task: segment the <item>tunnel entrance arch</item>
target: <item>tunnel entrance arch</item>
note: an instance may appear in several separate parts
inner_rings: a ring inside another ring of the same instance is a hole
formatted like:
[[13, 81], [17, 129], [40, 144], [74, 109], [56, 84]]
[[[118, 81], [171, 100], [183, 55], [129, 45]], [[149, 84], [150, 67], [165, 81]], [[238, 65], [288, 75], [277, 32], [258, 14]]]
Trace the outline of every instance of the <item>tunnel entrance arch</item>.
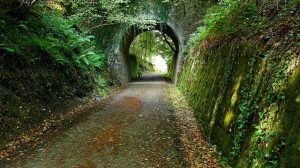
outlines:
[[[124, 34], [122, 38], [120, 46], [120, 50], [122, 62], [122, 69], [123, 80], [121, 80], [121, 84], [125, 85], [132, 80], [131, 77], [131, 61], [129, 50], [130, 52], [130, 47], [134, 40], [137, 36], [144, 32], [157, 30], [161, 32], [163, 36], [168, 36], [172, 41], [175, 46], [175, 47], [171, 49], [174, 50], [173, 63], [172, 61], [173, 71], [173, 83], [176, 83], [177, 79], [177, 73], [178, 73], [181, 51], [182, 49], [180, 39], [179, 39], [177, 34], [175, 31], [169, 24], [161, 22], [159, 22], [153, 26], [150, 27], [152, 28], [140, 28], [137, 26], [131, 26]], [[171, 44], [170, 47], [172, 47]]]

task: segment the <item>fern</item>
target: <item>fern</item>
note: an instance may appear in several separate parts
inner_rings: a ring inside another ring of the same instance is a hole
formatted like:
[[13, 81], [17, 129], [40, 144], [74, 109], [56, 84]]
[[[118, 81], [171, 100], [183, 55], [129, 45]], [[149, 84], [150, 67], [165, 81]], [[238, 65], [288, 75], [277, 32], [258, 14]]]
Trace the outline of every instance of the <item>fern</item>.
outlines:
[[193, 45], [196, 44], [203, 39], [207, 37], [211, 37], [230, 34], [237, 32], [241, 32], [246, 31], [252, 27], [243, 27], [244, 25], [243, 23], [248, 21], [249, 19], [254, 20], [258, 17], [255, 3], [246, 1], [236, 0], [220, 0], [219, 5], [211, 7], [204, 18], [204, 25], [198, 28], [196, 32], [192, 35], [189, 41], [189, 45]]

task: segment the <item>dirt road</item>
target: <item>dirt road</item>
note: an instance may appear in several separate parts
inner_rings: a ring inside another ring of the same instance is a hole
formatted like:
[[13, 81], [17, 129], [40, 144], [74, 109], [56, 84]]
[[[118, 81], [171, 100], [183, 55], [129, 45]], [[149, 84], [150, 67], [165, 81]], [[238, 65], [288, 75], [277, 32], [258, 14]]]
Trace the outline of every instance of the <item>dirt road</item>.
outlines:
[[97, 110], [87, 117], [49, 140], [44, 146], [37, 149], [21, 161], [8, 167], [33, 168], [90, 168], [115, 167], [119, 168], [152, 167], [162, 167], [167, 168], [186, 167], [180, 142], [178, 132], [175, 125], [175, 121], [173, 113], [169, 106], [165, 96], [165, 90], [169, 84], [160, 77], [154, 74], [149, 75], [138, 81], [129, 84], [129, 86], [114, 97], [111, 102], [102, 109]]

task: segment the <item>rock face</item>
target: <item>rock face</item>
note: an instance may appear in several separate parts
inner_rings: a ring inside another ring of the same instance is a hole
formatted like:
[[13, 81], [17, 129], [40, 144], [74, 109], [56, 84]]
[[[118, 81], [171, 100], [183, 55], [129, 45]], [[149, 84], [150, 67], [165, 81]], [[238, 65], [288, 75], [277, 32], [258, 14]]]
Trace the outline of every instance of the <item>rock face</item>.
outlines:
[[299, 16], [300, 10], [299, 3], [293, 7], [281, 10], [279, 2], [279, 7], [268, 1], [261, 4], [256, 4], [259, 17], [269, 18], [264, 27], [257, 26], [249, 30], [250, 24], [262, 24], [255, 21], [241, 23], [235, 19], [229, 20], [233, 23], [244, 24], [243, 32], [237, 32], [227, 35], [207, 37], [195, 44], [188, 53], [188, 56], [178, 82], [178, 86], [188, 99], [190, 104], [194, 110], [198, 120], [210, 136], [212, 141], [228, 160], [232, 167], [300, 167], [300, 121], [300, 65], [299, 34], [295, 33], [299, 30], [300, 20]]
[[[159, 14], [153, 13], [148, 14], [149, 18], [154, 18], [163, 24], [166, 25], [167, 29], [166, 34], [170, 36], [177, 45], [177, 52], [174, 57], [175, 57], [174, 62], [175, 67], [173, 80], [175, 84], [177, 80], [177, 74], [180, 70], [181, 60], [182, 55], [187, 39], [189, 39], [191, 33], [195, 31], [197, 27], [201, 25], [201, 20], [205, 14], [207, 9], [215, 2], [209, 1], [189, 0], [180, 3], [177, 5], [170, 8], [169, 14], [167, 19], [163, 18], [160, 18]], [[130, 81], [130, 60], [128, 57], [128, 50], [132, 41], [142, 30], [137, 30], [133, 27], [130, 27], [126, 25], [115, 25], [111, 26], [104, 27], [99, 30], [95, 31], [96, 36], [100, 45], [105, 47], [106, 53], [108, 56], [108, 66], [110, 70], [124, 86]], [[153, 30], [162, 30], [158, 27], [154, 27]], [[109, 34], [106, 32], [110, 32]]]

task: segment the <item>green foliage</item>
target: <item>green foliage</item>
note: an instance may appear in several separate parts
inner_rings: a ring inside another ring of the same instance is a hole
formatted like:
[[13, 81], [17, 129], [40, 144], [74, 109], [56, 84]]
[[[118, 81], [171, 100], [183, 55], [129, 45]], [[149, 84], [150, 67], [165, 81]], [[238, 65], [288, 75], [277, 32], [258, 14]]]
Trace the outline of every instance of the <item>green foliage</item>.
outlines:
[[[35, 11], [41, 15], [40, 19], [32, 16], [25, 21], [18, 22], [16, 27], [8, 28], [5, 25], [1, 26], [3, 33], [2, 35], [4, 39], [2, 46], [7, 52], [16, 53], [26, 52], [30, 54], [33, 48], [37, 48], [53, 58], [61, 64], [73, 64], [82, 68], [88, 68], [90, 69], [102, 67], [104, 63], [104, 55], [98, 48], [94, 40], [94, 36], [88, 35], [77, 30], [76, 29], [76, 18], [65, 19], [63, 15], [58, 11], [48, 10], [42, 3], [35, 7]], [[15, 22], [13, 19], [6, 22]], [[22, 33], [27, 31], [27, 34]], [[34, 30], [40, 30], [37, 32]]]
[[244, 26], [244, 24], [250, 21], [252, 22], [256, 20], [258, 16], [256, 5], [253, 1], [233, 0], [221, 0], [218, 5], [211, 7], [208, 11], [204, 18], [204, 25], [198, 28], [196, 32], [192, 36], [189, 42], [189, 45], [196, 44], [203, 39], [209, 37], [213, 38], [214, 37], [222, 35], [222, 36], [232, 34], [240, 31], [244, 32], [248, 30], [251, 31], [257, 27], [250, 25]]
[[167, 20], [168, 14], [170, 7], [171, 2], [167, 2], [158, 0], [148, 0], [144, 1], [132, 0], [87, 0], [89, 1], [83, 0], [71, 0], [74, 7], [75, 15], [80, 18], [80, 24], [93, 29], [108, 25], [117, 24], [136, 25], [141, 27], [146, 28], [155, 24], [156, 24], [157, 20], [158, 19], [144, 13], [150, 13], [155, 12], [157, 17], [158, 15], [161, 20]]
[[[133, 74], [133, 77], [137, 77], [143, 74], [143, 72], [148, 71], [154, 71], [154, 68], [152, 64], [153, 57], [160, 55], [165, 59], [169, 69], [168, 70], [169, 77], [172, 77], [171, 73], [173, 72], [172, 66], [174, 54], [174, 51], [167, 45], [165, 40], [162, 36], [161, 32], [155, 31], [149, 31], [143, 33], [136, 37], [132, 44], [131, 45], [130, 49], [130, 53], [135, 61], [134, 64], [137, 64], [130, 67], [134, 68], [136, 68], [132, 70]], [[168, 41], [173, 41], [168, 37], [167, 37]], [[174, 45], [173, 42], [172, 45]]]
[[111, 76], [109, 74], [106, 69], [102, 69], [97, 73], [95, 75], [95, 79], [96, 85], [95, 92], [97, 96], [107, 96], [111, 91], [112, 87], [114, 87], [117, 83], [117, 81]]
[[22, 134], [28, 130], [33, 130], [45, 120], [62, 112], [66, 112], [70, 105], [70, 102], [75, 103], [78, 98], [82, 98], [93, 93], [101, 96], [107, 94], [111, 86], [117, 83], [107, 79], [112, 78], [105, 69], [105, 56], [95, 41], [95, 37], [85, 32], [82, 28], [77, 25], [78, 18], [64, 15], [62, 11], [55, 9], [46, 2], [41, 2], [35, 5], [25, 19], [21, 20], [10, 15], [6, 15], [0, 16], [0, 121], [0, 146], [1, 148], [14, 138]]
[[[299, 0], [277, 2], [277, 6], [270, 2], [256, 2], [243, 0], [233, 1], [228, 1], [221, 1], [219, 6], [211, 8], [204, 20], [204, 25], [191, 37], [189, 55], [179, 81], [179, 88], [187, 96], [190, 104], [194, 109], [199, 122], [205, 127], [212, 139], [227, 159], [222, 159], [225, 166], [226, 162], [235, 167], [299, 167], [299, 158], [288, 159], [289, 153], [298, 154], [299, 140], [299, 130], [293, 131], [298, 125], [299, 116], [294, 120], [289, 113], [293, 111], [293, 115], [298, 116], [299, 110], [290, 110], [289, 106], [296, 107], [295, 96], [287, 101], [291, 94], [288, 84], [291, 79], [290, 74], [300, 68], [295, 65], [299, 57], [298, 39], [296, 33], [299, 28]], [[293, 161], [289, 164], [286, 160]]]
[[146, 72], [150, 71], [150, 72], [154, 71], [154, 67], [151, 61], [152, 60], [144, 59], [141, 57], [133, 55], [130, 55], [131, 63], [131, 77], [133, 78], [137, 78], [142, 76], [144, 72]]

